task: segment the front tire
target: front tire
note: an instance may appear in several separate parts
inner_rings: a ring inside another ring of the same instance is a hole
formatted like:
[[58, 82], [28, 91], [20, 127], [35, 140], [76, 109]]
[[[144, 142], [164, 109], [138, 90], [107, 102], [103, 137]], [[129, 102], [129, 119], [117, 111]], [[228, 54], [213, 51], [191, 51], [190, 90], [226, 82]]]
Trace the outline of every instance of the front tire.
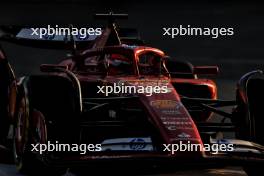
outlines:
[[[264, 76], [262, 71], [253, 71], [243, 76], [240, 80], [238, 84], [237, 93], [237, 102], [238, 104], [236, 108], [233, 113], [233, 117], [232, 121], [236, 126], [237, 130], [236, 131], [236, 137], [239, 139], [250, 141], [264, 146], [264, 139], [263, 122], [264, 124], [263, 115], [263, 109], [264, 107], [262, 102], [264, 98]], [[256, 165], [250, 164], [252, 165], [247, 165], [243, 166], [244, 169], [248, 176], [263, 176], [262, 165], [260, 164], [254, 164]]]
[[17, 170], [22, 173], [27, 173], [28, 170], [30, 170], [30, 164], [33, 158], [33, 156], [28, 151], [28, 143], [29, 123], [29, 114], [28, 109], [26, 106], [27, 102], [25, 97], [24, 97], [20, 99], [20, 100], [17, 107], [17, 112], [15, 122], [14, 130], [13, 145], [13, 149], [14, 159], [16, 166]]
[[14, 136], [13, 140], [14, 140], [13, 146], [14, 150], [13, 150], [15, 161], [16, 167], [19, 172], [23, 174], [32, 175], [50, 175], [55, 176], [62, 175], [66, 172], [64, 168], [52, 168], [47, 166], [40, 160], [41, 156], [37, 153], [33, 153], [31, 144], [47, 144], [47, 131], [46, 127], [45, 118], [42, 113], [34, 109], [30, 112], [26, 105], [27, 105], [27, 100], [24, 96], [19, 102], [17, 113], [15, 126], [14, 131]]

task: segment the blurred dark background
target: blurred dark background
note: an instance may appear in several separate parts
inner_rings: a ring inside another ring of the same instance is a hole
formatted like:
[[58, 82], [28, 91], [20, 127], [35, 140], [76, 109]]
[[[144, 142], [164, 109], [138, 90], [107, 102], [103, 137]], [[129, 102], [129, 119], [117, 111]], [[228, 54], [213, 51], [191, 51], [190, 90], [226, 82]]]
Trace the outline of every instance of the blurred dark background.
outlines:
[[[107, 12], [111, 10], [118, 13], [128, 13], [130, 18], [126, 21], [120, 21], [119, 24], [124, 27], [133, 27], [138, 28], [141, 36], [149, 45], [162, 49], [169, 55], [177, 59], [185, 59], [190, 61], [195, 65], [219, 65], [221, 72], [217, 83], [221, 86], [226, 83], [222, 92], [230, 91], [234, 92], [235, 80], [237, 80], [246, 72], [255, 69], [263, 69], [264, 65], [264, 3], [260, 3], [256, 1], [176, 1], [167, 0], [153, 1], [148, 0], [134, 1], [108, 1], [62, 0], [46, 0], [9, 1], [5, 0], [0, 2], [0, 25], [40, 25], [44, 26], [50, 24], [71, 24], [85, 26], [101, 26], [105, 22], [93, 20], [93, 14], [97, 12]], [[35, 49], [4, 43], [3, 46], [17, 74], [20, 75], [38, 72], [38, 65], [42, 63], [55, 63], [62, 59], [68, 51], [58, 51], [39, 49]], [[162, 27], [176, 27], [181, 24], [186, 25], [190, 24], [193, 27], [230, 27], [234, 28], [234, 36], [223, 36], [216, 39], [206, 36], [182, 36], [172, 39], [168, 37], [162, 36], [163, 32]]]
[[[169, 55], [177, 59], [190, 61], [195, 65], [219, 65], [221, 73], [216, 77], [219, 93], [219, 97], [225, 99], [234, 99], [236, 81], [246, 72], [256, 69], [264, 69], [264, 4], [257, 1], [219, 0], [215, 1], [167, 0], [135, 0], [125, 1], [117, 0], [105, 2], [101, 0], [95, 0], [91, 1], [83, 0], [1, 0], [0, 5], [0, 25], [11, 25], [44, 26], [50, 24], [62, 24], [66, 25], [70, 24], [82, 26], [101, 26], [105, 22], [92, 20], [93, 14], [107, 12], [111, 10], [117, 13], [128, 13], [130, 18], [126, 21], [119, 21], [120, 26], [138, 28], [140, 35], [148, 45], [162, 49]], [[26, 75], [39, 72], [39, 65], [42, 63], [56, 63], [63, 59], [69, 51], [65, 50], [61, 51], [31, 48], [3, 42], [1, 42], [9, 60], [15, 71], [17, 76]], [[196, 27], [230, 27], [234, 28], [235, 36], [225, 36], [214, 39], [204, 36], [183, 36], [172, 39], [167, 37], [162, 36], [163, 32], [162, 27], [176, 27], [181, 24]], [[15, 169], [11, 166], [0, 166], [4, 172], [8, 170], [16, 175]], [[193, 173], [197, 174], [196, 171], [189, 171]], [[218, 116], [216, 120], [221, 120]], [[216, 171], [217, 176], [220, 172]]]

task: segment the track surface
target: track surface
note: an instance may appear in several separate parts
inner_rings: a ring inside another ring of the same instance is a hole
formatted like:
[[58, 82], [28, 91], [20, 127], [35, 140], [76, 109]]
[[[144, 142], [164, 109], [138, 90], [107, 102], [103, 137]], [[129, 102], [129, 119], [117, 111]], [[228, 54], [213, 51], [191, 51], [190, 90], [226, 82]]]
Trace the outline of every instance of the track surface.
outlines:
[[[247, 176], [241, 168], [224, 168], [222, 169], [217, 169], [199, 170], [182, 171], [178, 171], [171, 173], [162, 174], [158, 174], [156, 175], [162, 176], [217, 176], [221, 175], [222, 176]], [[0, 164], [0, 176], [23, 176], [15, 171], [15, 166], [12, 165]], [[70, 172], [69, 172], [64, 175], [65, 176], [76, 176], [74, 173]], [[157, 174], [153, 174], [155, 175]], [[146, 174], [145, 176], [147, 176]]]

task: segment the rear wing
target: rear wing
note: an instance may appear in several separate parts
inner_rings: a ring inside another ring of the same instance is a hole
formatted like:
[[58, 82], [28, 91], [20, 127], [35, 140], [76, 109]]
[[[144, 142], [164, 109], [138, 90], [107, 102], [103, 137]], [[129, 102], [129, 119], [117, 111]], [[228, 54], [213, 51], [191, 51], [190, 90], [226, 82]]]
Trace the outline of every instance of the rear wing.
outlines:
[[0, 26], [0, 41], [4, 41], [26, 46], [37, 48], [52, 49], [71, 49], [73, 45], [73, 43], [77, 45], [79, 50], [80, 49], [84, 49], [89, 48], [92, 44], [96, 37], [95, 35], [82, 39], [77, 36], [63, 35], [46, 35], [41, 38], [39, 36], [33, 35], [32, 36], [33, 31], [35, 28], [28, 27], [14, 26]]
[[[0, 26], [0, 41], [4, 41], [14, 43], [20, 45], [27, 46], [35, 48], [54, 49], [72, 49], [73, 45], [73, 43], [77, 46], [77, 50], [88, 49], [92, 47], [94, 43], [96, 38], [101, 35], [89, 35], [88, 37], [84, 38], [80, 38], [79, 36], [61, 35], [48, 35], [44, 36], [41, 38], [37, 36], [33, 35], [31, 35], [33, 31], [32, 31], [31, 27], [9, 26]], [[123, 44], [134, 45], [144, 45], [144, 42], [141, 40], [138, 32], [137, 29], [131, 28], [118, 28], [118, 33], [120, 37], [120, 39]], [[103, 33], [103, 28], [101, 28]]]
[[[108, 24], [104, 29], [102, 28], [77, 28], [70, 25], [67, 27], [55, 25], [51, 26], [52, 25], [44, 26], [47, 28], [36, 27], [38, 28], [31, 27], [7, 26], [0, 26], [0, 41], [6, 41], [27, 46], [42, 48], [61, 49], [71, 49], [74, 55], [76, 52], [76, 50], [82, 49], [97, 48], [101, 48], [107, 46], [118, 45], [122, 44], [135, 45], [144, 45], [144, 42], [140, 38], [136, 29], [123, 28], [123, 29], [116, 26], [115, 21], [118, 19], [127, 19], [129, 15], [125, 14], [115, 14], [112, 12], [105, 14], [95, 14], [95, 19], [100, 19], [107, 20]], [[63, 33], [57, 32], [63, 30]], [[93, 31], [91, 33], [90, 29]]]

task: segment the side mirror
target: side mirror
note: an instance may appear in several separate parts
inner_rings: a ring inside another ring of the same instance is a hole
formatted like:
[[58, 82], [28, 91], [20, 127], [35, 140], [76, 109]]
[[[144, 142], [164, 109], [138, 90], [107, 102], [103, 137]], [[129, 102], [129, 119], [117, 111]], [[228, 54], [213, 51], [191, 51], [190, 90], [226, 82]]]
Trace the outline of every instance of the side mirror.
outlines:
[[205, 75], [217, 75], [219, 72], [219, 68], [216, 66], [195, 66], [193, 72], [195, 74], [202, 75], [200, 74]]

